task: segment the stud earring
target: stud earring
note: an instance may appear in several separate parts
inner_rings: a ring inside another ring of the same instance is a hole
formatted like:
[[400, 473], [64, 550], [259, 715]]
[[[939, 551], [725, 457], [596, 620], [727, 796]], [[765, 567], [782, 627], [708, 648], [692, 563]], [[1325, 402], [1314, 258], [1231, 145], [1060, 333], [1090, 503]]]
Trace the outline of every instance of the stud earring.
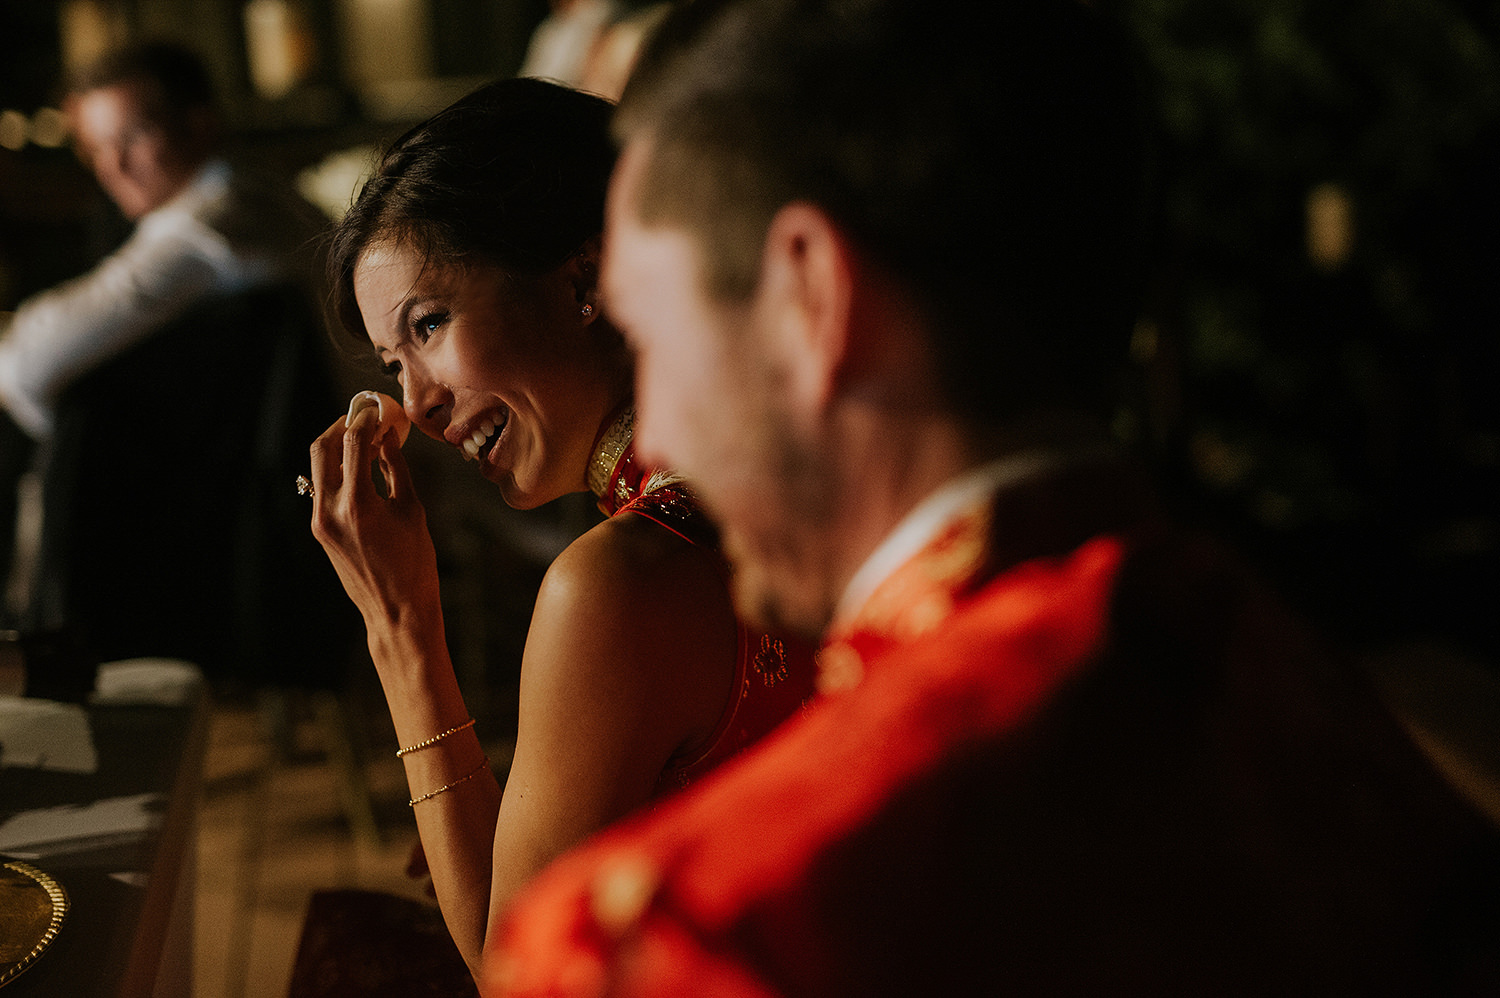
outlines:
[[592, 316], [595, 307], [591, 304], [584, 304], [581, 309], [581, 315], [585, 318]]

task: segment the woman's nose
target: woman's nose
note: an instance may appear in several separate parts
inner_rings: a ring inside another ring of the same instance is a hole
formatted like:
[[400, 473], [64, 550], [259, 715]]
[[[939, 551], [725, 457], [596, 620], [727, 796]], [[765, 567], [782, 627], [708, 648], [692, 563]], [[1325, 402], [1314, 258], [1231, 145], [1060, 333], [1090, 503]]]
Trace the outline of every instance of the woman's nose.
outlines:
[[407, 375], [403, 387], [403, 407], [410, 420], [421, 429], [433, 436], [440, 436], [447, 425], [451, 414], [452, 392], [435, 379]]

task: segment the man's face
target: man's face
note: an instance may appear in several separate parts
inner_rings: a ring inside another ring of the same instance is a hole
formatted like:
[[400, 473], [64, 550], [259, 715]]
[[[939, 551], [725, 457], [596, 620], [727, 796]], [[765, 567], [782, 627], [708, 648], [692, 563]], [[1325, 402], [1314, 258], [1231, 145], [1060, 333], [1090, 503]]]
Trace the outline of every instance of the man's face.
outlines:
[[711, 300], [702, 289], [700, 249], [690, 234], [672, 225], [646, 226], [639, 221], [634, 196], [647, 160], [648, 150], [638, 141], [627, 144], [611, 184], [601, 279], [606, 308], [636, 353], [636, 447], [644, 457], [685, 474], [721, 525], [725, 550], [734, 564], [734, 594], [741, 614], [752, 620], [816, 635], [826, 621], [820, 587], [798, 538], [808, 516], [808, 505], [798, 497], [809, 488], [804, 447], [797, 442], [781, 389], [790, 358], [777, 357], [765, 334], [767, 319], [758, 302], [727, 304]]
[[146, 116], [141, 83], [124, 83], [91, 90], [75, 95], [68, 101], [67, 111], [79, 158], [91, 169], [102, 187], [127, 218], [135, 220], [165, 203], [185, 187], [196, 169], [197, 161], [171, 139], [163, 127]]

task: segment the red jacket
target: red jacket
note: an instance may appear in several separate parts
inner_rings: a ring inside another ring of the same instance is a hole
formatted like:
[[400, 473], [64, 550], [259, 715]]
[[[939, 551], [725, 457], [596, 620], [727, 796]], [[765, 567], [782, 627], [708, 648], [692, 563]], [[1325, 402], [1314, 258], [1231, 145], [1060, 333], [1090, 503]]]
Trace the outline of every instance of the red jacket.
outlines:
[[656, 812], [615, 828], [555, 863], [521, 896], [485, 969], [486, 996], [1105, 994], [1457, 994], [1500, 981], [1500, 853], [1494, 832], [1435, 776], [1355, 673], [1336, 664], [1216, 549], [1135, 514], [1117, 473], [1086, 469], [1003, 492], [973, 547], [962, 529], [940, 537], [928, 583], [897, 580], [886, 613], [839, 637], [824, 655], [858, 658], [852, 688], [823, 698], [762, 743]]

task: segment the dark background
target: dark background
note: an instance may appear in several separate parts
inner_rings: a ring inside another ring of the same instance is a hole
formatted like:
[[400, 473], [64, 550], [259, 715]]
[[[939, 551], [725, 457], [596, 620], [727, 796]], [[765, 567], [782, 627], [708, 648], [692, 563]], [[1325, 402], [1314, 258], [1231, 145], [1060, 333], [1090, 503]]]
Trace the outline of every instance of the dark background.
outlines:
[[[1328, 632], [1360, 651], [1414, 641], [1437, 643], [1492, 664], [1500, 660], [1500, 507], [1500, 413], [1496, 403], [1500, 204], [1500, 2], [1467, 0], [1095, 0], [1118, 14], [1138, 41], [1151, 98], [1148, 124], [1157, 141], [1152, 281], [1135, 340], [1128, 398], [1118, 428], [1160, 467], [1182, 509], [1227, 536]], [[312, 56], [304, 82], [276, 100], [257, 95], [249, 82], [242, 0], [123, 0], [99, 4], [131, 34], [165, 34], [192, 42], [209, 57], [221, 81], [240, 150], [292, 174], [341, 149], [386, 139], [484, 78], [514, 73], [544, 0], [408, 0], [426, 33], [419, 79], [373, 80], [341, 30], [353, 0], [298, 0]], [[0, 309], [86, 266], [125, 230], [66, 148], [0, 149]], [[69, 3], [30, 0], [0, 7], [0, 106], [29, 114], [53, 100], [65, 49], [58, 24]], [[1347, 252], [1319, 259], [1308, 253], [1309, 202], [1343, 205], [1351, 219]], [[418, 42], [389, 37], [392, 50]]]
[[[1436, 641], [1495, 664], [1500, 574], [1500, 406], [1494, 384], [1500, 372], [1497, 224], [1500, 220], [1500, 6], [1492, 0], [1213, 0], [1119, 0], [1098, 4], [1119, 11], [1141, 43], [1159, 147], [1155, 277], [1137, 338], [1136, 407], [1126, 428], [1153, 453], [1189, 502], [1275, 577], [1294, 600], [1335, 634], [1364, 650], [1407, 641]], [[1308, 194], [1325, 184], [1340, 192], [1350, 209], [1354, 241], [1343, 260], [1318, 264], [1307, 251]]]

